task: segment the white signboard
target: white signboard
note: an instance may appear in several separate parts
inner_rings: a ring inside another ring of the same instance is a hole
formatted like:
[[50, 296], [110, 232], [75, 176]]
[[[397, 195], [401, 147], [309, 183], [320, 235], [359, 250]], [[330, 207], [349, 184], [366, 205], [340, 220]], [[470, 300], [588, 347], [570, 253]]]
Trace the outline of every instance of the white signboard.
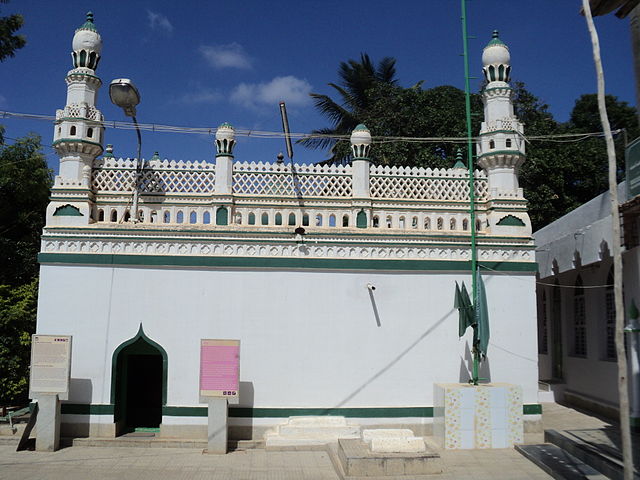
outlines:
[[29, 398], [37, 398], [39, 393], [57, 393], [60, 399], [68, 399], [70, 375], [72, 337], [61, 335], [46, 335], [34, 334], [32, 338], [30, 382]]

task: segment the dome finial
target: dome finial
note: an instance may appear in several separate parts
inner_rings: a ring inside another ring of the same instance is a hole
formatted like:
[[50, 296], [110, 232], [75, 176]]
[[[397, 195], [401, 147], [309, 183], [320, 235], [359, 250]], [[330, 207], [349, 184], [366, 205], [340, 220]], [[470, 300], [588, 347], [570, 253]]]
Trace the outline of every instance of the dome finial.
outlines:
[[86, 21], [93, 23], [93, 13], [90, 11], [88, 11], [86, 15]]
[[499, 38], [499, 32], [498, 30], [493, 30], [492, 37], [492, 38], [496, 39]]

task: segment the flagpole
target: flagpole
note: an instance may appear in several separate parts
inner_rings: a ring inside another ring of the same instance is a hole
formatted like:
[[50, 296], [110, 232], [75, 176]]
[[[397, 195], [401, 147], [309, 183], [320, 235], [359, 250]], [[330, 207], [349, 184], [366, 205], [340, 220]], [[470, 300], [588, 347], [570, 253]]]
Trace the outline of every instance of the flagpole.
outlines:
[[[476, 276], [477, 264], [476, 235], [475, 194], [472, 143], [471, 114], [470, 89], [469, 63], [468, 58], [468, 40], [466, 10], [466, 0], [461, 0], [463, 48], [465, 83], [465, 103], [466, 119], [467, 141], [467, 162], [469, 174], [469, 201], [471, 232], [471, 263], [472, 285], [472, 302], [477, 308], [477, 280]], [[474, 341], [473, 347], [473, 360], [472, 381], [474, 385], [478, 385], [479, 353], [477, 346]], [[474, 326], [474, 340], [477, 338], [476, 332], [477, 326]]]

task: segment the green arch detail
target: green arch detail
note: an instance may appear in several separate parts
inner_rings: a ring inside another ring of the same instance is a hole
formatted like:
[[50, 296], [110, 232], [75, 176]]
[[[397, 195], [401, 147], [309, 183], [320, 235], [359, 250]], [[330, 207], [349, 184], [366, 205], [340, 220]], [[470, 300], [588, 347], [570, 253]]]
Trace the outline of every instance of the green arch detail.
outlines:
[[356, 220], [356, 227], [359, 228], [367, 228], [367, 217], [366, 212], [362, 209], [357, 213]]
[[496, 225], [503, 226], [525, 226], [525, 223], [519, 218], [512, 215], [507, 215], [499, 220]]
[[216, 225], [228, 225], [228, 209], [224, 206], [220, 206], [216, 211]]
[[168, 355], [161, 345], [147, 337], [143, 329], [142, 323], [140, 323], [139, 330], [135, 336], [119, 345], [115, 350], [112, 356], [111, 385], [111, 404], [115, 405], [117, 400], [116, 395], [116, 385], [117, 365], [118, 357], [123, 350], [139, 342], [142, 344], [135, 347], [135, 353], [148, 353], [155, 349], [162, 357], [163, 368], [162, 377], [162, 405], [167, 405], [167, 388], [168, 366]]
[[66, 204], [57, 208], [53, 214], [53, 216], [83, 216], [83, 215], [78, 208], [70, 204]]

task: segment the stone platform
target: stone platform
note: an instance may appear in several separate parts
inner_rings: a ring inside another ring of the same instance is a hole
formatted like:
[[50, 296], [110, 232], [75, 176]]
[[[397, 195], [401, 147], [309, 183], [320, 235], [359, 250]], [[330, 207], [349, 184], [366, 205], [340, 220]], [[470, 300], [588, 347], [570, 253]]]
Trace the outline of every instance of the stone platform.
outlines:
[[339, 439], [360, 438], [360, 427], [356, 425], [349, 425], [345, 417], [337, 416], [311, 416], [297, 417], [290, 417], [285, 424], [277, 426], [275, 430], [266, 433], [264, 437], [266, 449], [281, 449], [316, 446], [322, 446], [332, 443], [336, 443]]
[[332, 454], [338, 458], [333, 461], [344, 479], [353, 479], [365, 477], [370, 480], [378, 478], [388, 480], [392, 478], [422, 479], [433, 478], [426, 476], [443, 472], [443, 464], [439, 455], [432, 448], [425, 448], [425, 451], [412, 453], [407, 452], [401, 453], [392, 453], [372, 452], [368, 444], [360, 439], [340, 439], [336, 450], [331, 450]]

